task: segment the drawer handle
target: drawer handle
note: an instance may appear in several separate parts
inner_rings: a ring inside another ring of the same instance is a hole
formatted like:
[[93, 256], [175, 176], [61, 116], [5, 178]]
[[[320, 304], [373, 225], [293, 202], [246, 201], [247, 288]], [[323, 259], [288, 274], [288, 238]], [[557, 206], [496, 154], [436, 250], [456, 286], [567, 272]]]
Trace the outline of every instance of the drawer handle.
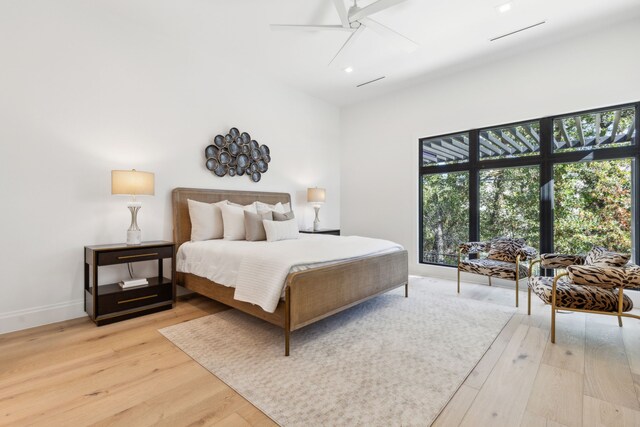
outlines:
[[152, 294], [154, 295], [150, 295], [136, 298], [125, 300], [119, 301], [116, 303], [121, 304], [132, 302], [146, 299], [153, 298], [158, 296], [158, 294]]
[[146, 254], [131, 255], [123, 256], [119, 256], [118, 259], [120, 260], [124, 259], [128, 259], [144, 257], [152, 256], [156, 256], [159, 254], [157, 253], [144, 253]]

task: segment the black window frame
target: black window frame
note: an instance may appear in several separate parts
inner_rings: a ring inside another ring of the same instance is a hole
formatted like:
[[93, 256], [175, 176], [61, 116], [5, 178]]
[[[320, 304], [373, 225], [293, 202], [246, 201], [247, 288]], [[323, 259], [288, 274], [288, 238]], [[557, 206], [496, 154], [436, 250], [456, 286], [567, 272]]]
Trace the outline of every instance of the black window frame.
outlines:
[[[540, 170], [540, 240], [539, 245], [540, 253], [553, 253], [554, 231], [553, 192], [554, 165], [561, 163], [572, 163], [584, 161], [591, 161], [625, 159], [633, 159], [631, 172], [632, 178], [632, 220], [631, 224], [632, 240], [632, 260], [637, 263], [640, 252], [640, 198], [637, 194], [640, 190], [640, 102], [601, 107], [575, 112], [558, 114], [537, 119], [526, 119], [515, 122], [419, 138], [418, 143], [418, 182], [419, 202], [418, 206], [419, 228], [419, 240], [418, 263], [422, 264], [456, 268], [455, 266], [424, 261], [423, 204], [423, 175], [469, 171], [469, 241], [480, 241], [480, 220], [479, 199], [480, 189], [479, 174], [481, 170], [517, 167], [538, 166]], [[553, 140], [554, 120], [570, 116], [575, 116], [623, 108], [635, 108], [635, 135], [631, 145], [619, 147], [610, 147], [568, 152], [554, 152]], [[480, 132], [496, 128], [515, 126], [524, 123], [536, 122], [540, 122], [540, 153], [536, 155], [498, 159], [479, 159], [479, 136]], [[440, 165], [424, 165], [422, 155], [423, 141], [443, 137], [468, 133], [469, 137], [469, 157], [468, 162]]]

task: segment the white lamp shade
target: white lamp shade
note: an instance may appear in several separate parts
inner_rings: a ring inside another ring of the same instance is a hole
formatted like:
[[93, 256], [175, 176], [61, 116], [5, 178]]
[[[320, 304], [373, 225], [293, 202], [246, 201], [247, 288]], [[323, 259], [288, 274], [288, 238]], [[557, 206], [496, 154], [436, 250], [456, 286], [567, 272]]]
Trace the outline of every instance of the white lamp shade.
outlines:
[[319, 188], [315, 187], [317, 188], [308, 188], [307, 191], [307, 201], [311, 203], [324, 203], [325, 201], [325, 189], [323, 188]]
[[112, 195], [154, 195], [155, 190], [154, 185], [154, 173], [132, 170], [112, 170], [111, 175], [111, 190]]

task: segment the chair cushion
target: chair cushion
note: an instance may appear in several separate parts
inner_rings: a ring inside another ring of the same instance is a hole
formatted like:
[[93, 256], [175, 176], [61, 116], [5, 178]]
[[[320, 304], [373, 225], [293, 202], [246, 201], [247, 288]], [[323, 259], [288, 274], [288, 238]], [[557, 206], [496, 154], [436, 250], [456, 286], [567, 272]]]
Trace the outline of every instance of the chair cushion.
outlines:
[[541, 254], [540, 258], [541, 260], [541, 267], [554, 269], [561, 268], [565, 268], [571, 265], [583, 265], [585, 258], [583, 255], [575, 255], [552, 253], [548, 253], [544, 254]]
[[462, 253], [472, 253], [485, 252], [490, 245], [490, 242], [467, 242], [459, 244], [459, 248]]
[[583, 265], [591, 265], [601, 267], [622, 267], [630, 260], [630, 254], [623, 254], [609, 251], [603, 247], [595, 246], [588, 252]]
[[[558, 308], [572, 308], [610, 312], [618, 312], [618, 292], [613, 290], [592, 286], [582, 286], [571, 283], [568, 277], [564, 276], [559, 279], [557, 286], [557, 299], [556, 303]], [[534, 293], [546, 303], [551, 304], [552, 300], [551, 296], [554, 277], [533, 276], [528, 279], [528, 285]], [[626, 312], [633, 309], [633, 301], [626, 295], [624, 295], [623, 302], [623, 311]]]
[[517, 239], [502, 237], [491, 239], [489, 254], [487, 256], [488, 259], [515, 263], [518, 252], [525, 244], [524, 239]]
[[[472, 259], [468, 260], [461, 260], [459, 266], [460, 271], [506, 279], [515, 280], [515, 274], [516, 264], [508, 262], [489, 259]], [[520, 278], [527, 276], [528, 270], [526, 265], [520, 264]]]
[[606, 289], [619, 288], [619, 287], [628, 288], [640, 288], [640, 267], [633, 265], [629, 265], [626, 267], [609, 267], [587, 266], [571, 266], [567, 267], [567, 272], [571, 281], [577, 285], [590, 286], [594, 286]]

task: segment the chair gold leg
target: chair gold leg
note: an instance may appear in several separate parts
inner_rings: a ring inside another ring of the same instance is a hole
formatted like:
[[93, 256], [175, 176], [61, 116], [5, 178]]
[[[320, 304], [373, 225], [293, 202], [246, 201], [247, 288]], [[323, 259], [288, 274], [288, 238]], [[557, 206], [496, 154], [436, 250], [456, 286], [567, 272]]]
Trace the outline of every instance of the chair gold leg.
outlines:
[[492, 283], [491, 276], [488, 276], [489, 286], [492, 286]]
[[555, 322], [556, 312], [555, 305], [552, 305], [551, 322], [551, 342], [554, 343], [555, 343]]
[[623, 288], [622, 285], [619, 289], [618, 304], [618, 319], [619, 327], [623, 327], [622, 318], [624, 298]]
[[552, 298], [551, 329], [551, 342], [555, 344], [555, 331], [556, 311], [557, 297], [556, 299], [557, 282], [559, 278], [568, 275], [568, 273], [562, 273], [554, 277], [552, 288]]
[[458, 253], [457, 273], [457, 292], [459, 295], [460, 291], [460, 268], [461, 250], [459, 250]]
[[538, 260], [534, 260], [529, 264], [528, 271], [527, 280], [528, 300], [528, 315], [532, 314], [531, 313], [531, 288], [529, 285], [529, 278], [531, 278], [533, 274], [533, 269], [534, 265], [541, 262], [539, 259]]
[[519, 262], [520, 256], [519, 254], [516, 258], [515, 280], [515, 291], [516, 289], [515, 302], [516, 308], [518, 308], [519, 304], [519, 274]]

